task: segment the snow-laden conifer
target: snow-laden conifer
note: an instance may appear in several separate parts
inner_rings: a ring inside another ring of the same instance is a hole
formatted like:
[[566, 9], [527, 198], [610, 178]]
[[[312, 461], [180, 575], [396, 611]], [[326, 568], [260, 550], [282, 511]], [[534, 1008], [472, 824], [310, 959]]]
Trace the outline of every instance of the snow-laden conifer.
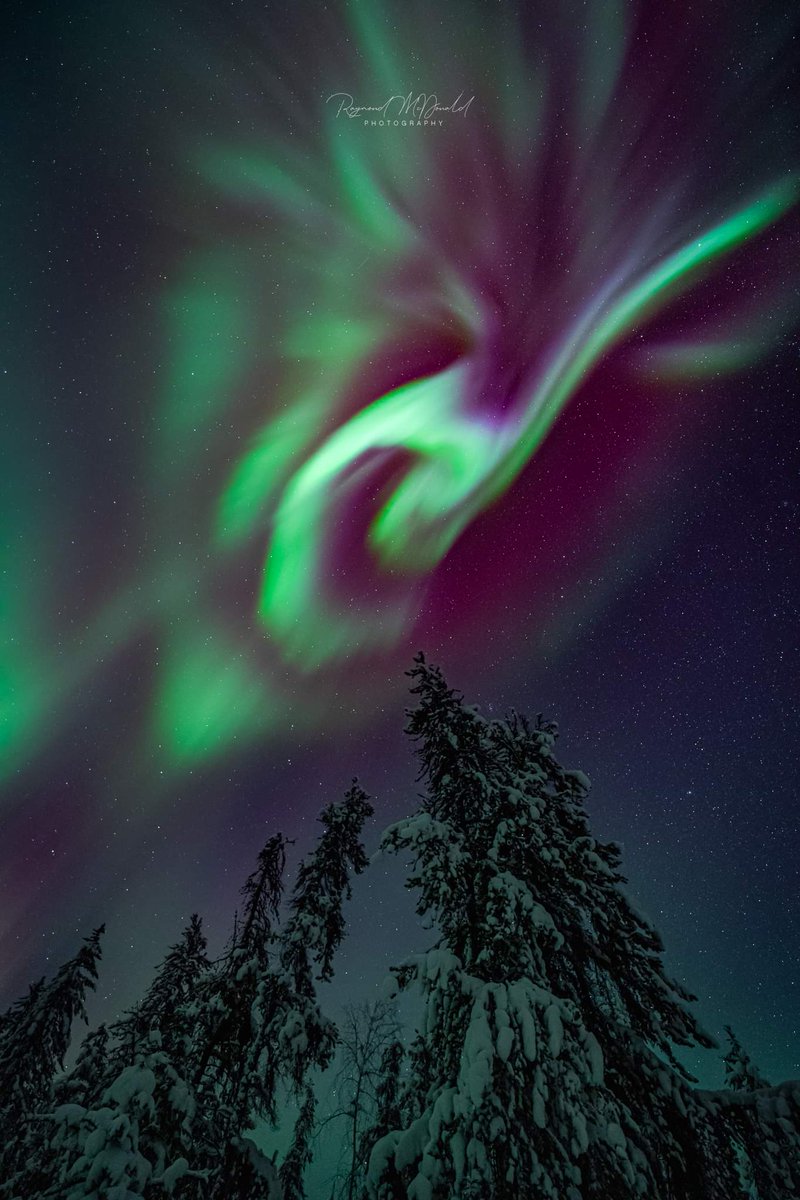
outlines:
[[304, 1184], [305, 1171], [312, 1158], [312, 1149], [311, 1140], [315, 1123], [316, 1101], [313, 1086], [307, 1085], [293, 1132], [291, 1145], [281, 1164], [279, 1174], [282, 1191], [282, 1200], [306, 1200], [306, 1192]]
[[3, 1135], [0, 1151], [0, 1178], [6, 1195], [14, 1195], [19, 1189], [19, 1179], [35, 1178], [42, 1167], [47, 1135], [44, 1113], [50, 1108], [54, 1078], [63, 1070], [75, 1018], [86, 1020], [86, 993], [95, 988], [101, 951], [100, 943], [105, 928], [101, 926], [86, 939], [77, 954], [61, 966], [52, 980], [35, 984], [24, 999], [11, 1006], [0, 1023], [0, 1125]]
[[417, 893], [417, 911], [438, 928], [440, 937], [428, 952], [401, 965], [395, 971], [398, 987], [418, 986], [424, 1006], [423, 1023], [412, 1050], [403, 1120], [374, 1146], [370, 1166], [370, 1196], [386, 1200], [628, 1200], [634, 1197], [721, 1200], [735, 1172], [730, 1164], [714, 1165], [720, 1134], [706, 1128], [691, 1095], [691, 1079], [676, 1057], [675, 1047], [714, 1044], [689, 1012], [690, 995], [664, 973], [661, 939], [623, 892], [619, 847], [593, 838], [583, 806], [589, 783], [580, 772], [565, 770], [555, 757], [556, 727], [540, 719], [484, 720], [420, 654], [411, 673], [417, 703], [407, 726], [417, 745], [426, 792], [417, 811], [385, 832], [383, 847], [410, 859], [409, 887]]
[[724, 1026], [728, 1044], [728, 1051], [724, 1058], [726, 1086], [735, 1091], [752, 1091], [770, 1086], [769, 1082], [762, 1076], [730, 1026]]

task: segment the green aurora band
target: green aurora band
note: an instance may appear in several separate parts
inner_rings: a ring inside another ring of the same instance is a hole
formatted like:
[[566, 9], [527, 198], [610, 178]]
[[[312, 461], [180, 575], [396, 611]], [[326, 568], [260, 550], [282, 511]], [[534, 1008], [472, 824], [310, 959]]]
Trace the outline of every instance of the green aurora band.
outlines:
[[[286, 655], [307, 671], [319, 668], [325, 661], [399, 637], [412, 613], [408, 603], [379, 616], [338, 612], [324, 602], [320, 563], [326, 540], [327, 516], [339, 483], [365, 456], [385, 450], [405, 450], [415, 460], [376, 514], [368, 532], [369, 547], [383, 570], [422, 576], [436, 567], [471, 520], [507, 490], [535, 453], [560, 413], [604, 354], [673, 297], [696, 281], [706, 267], [780, 219], [797, 200], [797, 181], [788, 179], [770, 188], [744, 208], [674, 252], [632, 282], [616, 281], [574, 328], [525, 399], [520, 416], [493, 424], [466, 416], [460, 409], [469, 363], [464, 361], [438, 374], [405, 385], [374, 401], [330, 436], [291, 477], [277, 507], [257, 611], [266, 630], [280, 642]], [[239, 469], [236, 485], [240, 489], [242, 476], [255, 475], [269, 457], [263, 448], [281, 444], [280, 426], [264, 436]], [[716, 347], [714, 364], [741, 365], [741, 354]], [[702, 355], [694, 367], [702, 375]]]

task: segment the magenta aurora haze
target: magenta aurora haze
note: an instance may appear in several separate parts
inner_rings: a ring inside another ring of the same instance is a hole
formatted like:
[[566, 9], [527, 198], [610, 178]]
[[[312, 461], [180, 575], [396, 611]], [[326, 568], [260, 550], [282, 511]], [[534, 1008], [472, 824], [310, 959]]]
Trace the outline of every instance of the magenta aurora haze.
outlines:
[[[792, 5], [597, 3], [199, 3], [188, 11], [168, 1], [125, 8], [75, 3], [21, 15], [8, 59], [16, 106], [6, 207], [19, 234], [8, 255], [21, 284], [6, 308], [8, 418], [2, 489], [8, 563], [0, 577], [0, 768], [12, 865], [2, 935], [14, 985], [37, 959], [27, 939], [50, 930], [62, 905], [75, 923], [105, 897], [122, 912], [150, 889], [157, 898], [143, 929], [207, 885], [224, 908], [265, 806], [301, 835], [320, 792], [359, 771], [401, 811], [398, 726], [405, 668], [419, 645], [444, 662], [456, 683], [490, 703], [552, 708], [585, 751], [587, 770], [620, 785], [603, 818], [619, 832], [644, 819], [631, 859], [656, 878], [677, 853], [676, 810], [693, 829], [696, 790], [736, 776], [735, 817], [700, 817], [696, 841], [732, 846], [736, 822], [767, 854], [773, 829], [752, 810], [741, 722], [757, 696], [771, 748], [785, 745], [795, 587], [786, 547], [796, 545], [798, 250], [800, 178]], [[716, 747], [696, 761], [684, 750], [718, 727]], [[178, 841], [174, 879], [150, 885]], [[631, 738], [608, 750], [615, 711]], [[225, 869], [211, 869], [223, 838]]]

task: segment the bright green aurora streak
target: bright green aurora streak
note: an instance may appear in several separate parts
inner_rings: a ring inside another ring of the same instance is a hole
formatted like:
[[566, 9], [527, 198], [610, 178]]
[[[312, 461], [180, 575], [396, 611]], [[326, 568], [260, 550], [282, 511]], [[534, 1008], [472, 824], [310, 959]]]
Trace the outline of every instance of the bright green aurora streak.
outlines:
[[[460, 411], [469, 367], [468, 358], [436, 375], [407, 384], [376, 400], [328, 437], [290, 479], [278, 507], [257, 611], [266, 629], [280, 641], [287, 656], [309, 671], [357, 646], [364, 648], [399, 635], [410, 615], [403, 605], [391, 614], [348, 616], [325, 605], [319, 567], [326, 540], [326, 517], [342, 477], [371, 452], [407, 450], [416, 459], [375, 516], [369, 529], [369, 545], [383, 569], [422, 576], [438, 564], [470, 521], [508, 488], [537, 450], [560, 413], [603, 355], [680, 291], [694, 283], [704, 268], [778, 220], [797, 199], [797, 181], [789, 180], [772, 187], [740, 211], [672, 253], [636, 280], [617, 280], [577, 323], [541, 376], [534, 381], [518, 415], [497, 421], [478, 420]], [[236, 479], [263, 466], [265, 438], [242, 463]]]

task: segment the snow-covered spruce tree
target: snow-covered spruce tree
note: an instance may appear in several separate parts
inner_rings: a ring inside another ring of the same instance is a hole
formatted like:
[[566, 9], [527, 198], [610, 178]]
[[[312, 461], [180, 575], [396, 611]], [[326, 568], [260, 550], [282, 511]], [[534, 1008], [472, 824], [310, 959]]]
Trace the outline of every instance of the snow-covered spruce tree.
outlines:
[[724, 1058], [727, 1090], [699, 1092], [696, 1097], [702, 1100], [715, 1127], [722, 1127], [736, 1156], [743, 1194], [756, 1200], [792, 1200], [800, 1194], [800, 1081], [789, 1081], [773, 1087], [763, 1077], [731, 1029], [726, 1027], [729, 1049]]
[[169, 949], [142, 1001], [114, 1025], [112, 1032], [117, 1042], [123, 1065], [129, 1065], [140, 1043], [148, 1038], [151, 1028], [158, 1028], [163, 1047], [184, 1058], [188, 1054], [195, 1015], [195, 992], [199, 981], [208, 971], [211, 965], [207, 953], [207, 942], [199, 915], [193, 913], [179, 941]]
[[6, 1120], [5, 1106], [10, 1104], [23, 1109], [35, 1107], [49, 1099], [50, 1085], [57, 1072], [63, 1070], [64, 1058], [69, 1045], [73, 1022], [77, 1016], [86, 1020], [85, 1001], [87, 991], [96, 988], [97, 966], [101, 956], [100, 942], [104, 929], [102, 925], [86, 939], [77, 954], [61, 967], [49, 983], [40, 982], [32, 987], [26, 997], [12, 1006], [4, 1016], [0, 1028], [0, 1103]]
[[[242, 909], [236, 916], [232, 935], [227, 949], [212, 971], [201, 977], [198, 990], [198, 1031], [194, 1069], [195, 1083], [211, 1089], [226, 1111], [235, 1108], [240, 1091], [243, 1053], [252, 1035], [251, 1011], [261, 982], [270, 971], [274, 931], [283, 895], [286, 839], [280, 834], [271, 837], [259, 853], [256, 867], [242, 886]], [[264, 1085], [271, 1090], [273, 1080], [267, 1080]]]
[[[316, 846], [301, 864], [283, 929], [276, 928], [285, 842], [272, 841], [245, 887], [245, 902], [229, 952], [206, 987], [201, 1004], [206, 1035], [195, 1076], [199, 1103], [207, 1114], [206, 1159], [210, 1183], [203, 1195], [216, 1200], [256, 1200], [258, 1183], [253, 1175], [255, 1147], [247, 1134], [259, 1120], [274, 1122], [282, 1088], [302, 1096], [310, 1071], [328, 1065], [336, 1042], [336, 1028], [319, 1009], [314, 978], [330, 979], [334, 954], [344, 935], [343, 901], [350, 895], [350, 875], [362, 871], [368, 862], [360, 839], [362, 826], [373, 811], [363, 790], [354, 782], [341, 803], [328, 806], [319, 817], [324, 830]], [[216, 1121], [208, 1102], [217, 1096]], [[264, 1178], [272, 1170], [264, 1161]], [[273, 1194], [265, 1184], [264, 1196]]]
[[732, 1146], [743, 1151], [745, 1169], [743, 1173], [748, 1185], [745, 1195], [763, 1200], [795, 1200], [800, 1194], [800, 1081], [795, 1080], [753, 1092], [727, 1091], [706, 1094], [705, 1099], [713, 1120], [722, 1122]]
[[316, 1100], [313, 1087], [309, 1084], [305, 1090], [304, 1098], [295, 1125], [291, 1145], [280, 1167], [279, 1175], [282, 1191], [282, 1200], [305, 1200], [304, 1176], [306, 1169], [312, 1158], [311, 1138], [314, 1129]]
[[[221, 958], [198, 977], [189, 1013], [194, 1027], [188, 1071], [196, 1107], [193, 1125], [193, 1165], [204, 1174], [184, 1193], [201, 1200], [221, 1192], [223, 1179], [231, 1178], [231, 1196], [239, 1194], [234, 1188], [250, 1188], [254, 1197], [275, 1195], [277, 1175], [273, 1167], [240, 1132], [249, 1122], [251, 1097], [244, 1081], [245, 1063], [254, 1033], [254, 1005], [270, 974], [275, 930], [283, 892], [286, 839], [280, 833], [269, 838], [257, 857], [256, 867], [242, 886], [242, 906], [235, 919], [233, 933]], [[273, 1061], [264, 1063], [265, 1077], [261, 1082], [264, 1093], [273, 1095], [277, 1084]], [[274, 1120], [274, 1108], [265, 1115]]]
[[[537, 825], [539, 852], [535, 857], [536, 888], [563, 941], [542, 944], [547, 984], [556, 995], [570, 999], [577, 1007], [584, 1025], [597, 1038], [604, 1058], [604, 1094], [613, 1098], [632, 1157], [645, 1156], [659, 1195], [709, 1198], [734, 1196], [737, 1171], [725, 1130], [699, 1107], [691, 1085], [695, 1082], [674, 1055], [674, 1046], [714, 1046], [713, 1040], [698, 1027], [687, 1006], [695, 998], [663, 973], [661, 938], [624, 895], [620, 847], [592, 839], [583, 805], [589, 783], [580, 772], [563, 771], [552, 756], [557, 728], [538, 719], [535, 728], [515, 713], [507, 721], [486, 725], [490, 743], [515, 781], [528, 793], [543, 785], [546, 802], [539, 807]], [[593, 1142], [587, 1149], [582, 1171], [584, 1193], [593, 1196], [628, 1196], [626, 1178], [609, 1176], [607, 1158]]]
[[[31, 1149], [14, 1182], [14, 1191], [21, 1196], [42, 1196], [66, 1171], [77, 1155], [77, 1116], [92, 1106], [102, 1093], [109, 1066], [109, 1031], [105, 1024], [85, 1034], [73, 1068], [55, 1078], [47, 1111], [40, 1113], [37, 1121], [28, 1125], [27, 1138]], [[68, 1112], [73, 1118], [71, 1122], [65, 1120]]]
[[122, 1068], [91, 1106], [67, 1102], [55, 1108], [50, 1146], [52, 1168], [49, 1187], [38, 1193], [22, 1192], [24, 1198], [34, 1194], [44, 1200], [97, 1200], [101, 1197], [123, 1196], [126, 1200], [159, 1200], [173, 1193], [176, 1182], [194, 1177], [184, 1150], [191, 1157], [193, 1148], [190, 1127], [192, 1107], [185, 1082], [176, 1071], [169, 1055], [163, 1049], [156, 1027], [139, 1044], [133, 1063]]
[[190, 1080], [194, 1025], [194, 988], [202, 972], [209, 969], [200, 919], [193, 916], [180, 941], [169, 950], [143, 1000], [112, 1027], [112, 1041], [103, 1027], [87, 1037], [73, 1069], [57, 1082], [42, 1144], [49, 1186], [40, 1193], [45, 1197], [68, 1196], [75, 1200], [122, 1187], [129, 1196], [153, 1197], [167, 1195], [179, 1178], [186, 1178], [193, 1158], [195, 1103]]
[[314, 978], [325, 982], [333, 977], [333, 957], [344, 936], [343, 902], [351, 896], [350, 878], [364, 870], [368, 862], [361, 839], [363, 824], [374, 812], [366, 794], [355, 780], [341, 803], [328, 806], [320, 816], [323, 832], [315, 848], [300, 865], [290, 904], [289, 915], [280, 937], [278, 977], [281, 985], [280, 1005], [269, 1013], [264, 1029], [270, 1039], [275, 1038], [279, 1049], [284, 1077], [301, 1090], [310, 1066], [323, 1067], [329, 1064], [336, 1042], [336, 1027], [322, 1015], [317, 1002]]
[[[210, 967], [200, 918], [194, 913], [179, 942], [172, 946], [157, 970], [155, 977], [142, 1000], [113, 1024], [107, 1032], [101, 1030], [89, 1035], [72, 1071], [59, 1081], [55, 1097], [57, 1102], [72, 1102], [91, 1107], [123, 1072], [147, 1058], [165, 1070], [170, 1087], [181, 1092], [189, 1109], [194, 1107], [188, 1094], [194, 1029], [196, 1020], [194, 992], [199, 979]], [[103, 1034], [103, 1055], [94, 1053], [92, 1063], [84, 1062], [85, 1055], [96, 1051], [94, 1040]], [[184, 1128], [179, 1139], [182, 1145], [187, 1138]], [[151, 1058], [157, 1048], [156, 1059]]]
[[77, 954], [60, 968], [52, 980], [35, 984], [26, 997], [14, 1004], [4, 1015], [0, 1024], [0, 1126], [4, 1130], [0, 1148], [0, 1195], [15, 1195], [15, 1181], [21, 1171], [34, 1171], [41, 1152], [42, 1115], [51, 1105], [53, 1080], [62, 1071], [75, 1017], [86, 1020], [85, 1000], [87, 991], [95, 989], [98, 963], [101, 957], [100, 941], [105, 928], [101, 926], [86, 939]]
[[[374, 1120], [371, 1126], [365, 1130], [360, 1139], [358, 1154], [365, 1179], [371, 1151], [376, 1143], [401, 1126], [403, 1115], [403, 1092], [402, 1073], [406, 1055], [404, 1045], [396, 1038], [388, 1044], [382, 1054], [377, 1083], [375, 1087]], [[365, 1200], [369, 1190], [365, 1183], [358, 1194], [360, 1200]]]
[[691, 1098], [690, 1079], [675, 1060], [673, 1045], [712, 1044], [687, 1010], [688, 995], [664, 974], [659, 936], [625, 899], [618, 847], [597, 842], [590, 834], [584, 808], [586, 778], [561, 767], [554, 756], [555, 727], [541, 720], [484, 721], [420, 654], [411, 673], [417, 706], [409, 715], [408, 730], [417, 743], [426, 793], [417, 814], [386, 831], [383, 847], [412, 857], [408, 886], [418, 893], [418, 912], [435, 922], [442, 936], [432, 950], [395, 970], [399, 987], [420, 986], [426, 1015], [412, 1054], [404, 1122], [375, 1144], [370, 1161], [370, 1195], [385, 1200], [662, 1200], [728, 1200], [737, 1195], [735, 1164], [720, 1135]]
[[194, 988], [202, 972], [209, 969], [200, 919], [193, 916], [180, 942], [169, 950], [142, 1002], [113, 1025], [110, 1038], [104, 1027], [87, 1036], [72, 1070], [55, 1083], [52, 1111], [43, 1130], [42, 1153], [50, 1186], [42, 1191], [42, 1196], [94, 1197], [101, 1189], [125, 1188], [130, 1195], [162, 1196], [189, 1170], [189, 1158], [193, 1157], [195, 1103], [190, 1081], [193, 1026]]
[[53, 1101], [55, 1105], [70, 1103], [88, 1105], [97, 1097], [99, 1089], [102, 1089], [102, 1081], [108, 1069], [110, 1031], [104, 1023], [88, 1032], [83, 1039], [72, 1069], [57, 1078], [53, 1090]]
[[730, 1026], [726, 1026], [725, 1031], [728, 1042], [728, 1052], [724, 1058], [726, 1086], [735, 1091], [752, 1091], [770, 1086], [767, 1080], [761, 1075]]

